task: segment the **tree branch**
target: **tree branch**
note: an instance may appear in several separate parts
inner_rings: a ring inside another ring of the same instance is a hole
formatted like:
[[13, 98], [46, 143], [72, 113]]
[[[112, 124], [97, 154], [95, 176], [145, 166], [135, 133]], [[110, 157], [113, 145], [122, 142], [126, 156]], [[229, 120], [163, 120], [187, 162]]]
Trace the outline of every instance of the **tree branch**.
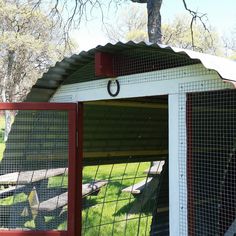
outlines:
[[203, 19], [205, 17], [207, 17], [206, 13], [199, 13], [195, 11], [194, 11], [189, 8], [188, 7], [185, 0], [182, 0], [184, 5], [184, 8], [191, 14], [192, 18], [190, 24], [191, 36], [192, 44], [192, 48], [195, 49], [194, 38], [194, 34], [193, 25], [196, 20], [199, 19], [205, 30], [206, 31], [209, 33], [211, 40], [211, 44], [213, 44], [213, 40], [211, 34], [211, 33], [207, 27]]
[[147, 3], [148, 0], [131, 0], [132, 2], [141, 3]]

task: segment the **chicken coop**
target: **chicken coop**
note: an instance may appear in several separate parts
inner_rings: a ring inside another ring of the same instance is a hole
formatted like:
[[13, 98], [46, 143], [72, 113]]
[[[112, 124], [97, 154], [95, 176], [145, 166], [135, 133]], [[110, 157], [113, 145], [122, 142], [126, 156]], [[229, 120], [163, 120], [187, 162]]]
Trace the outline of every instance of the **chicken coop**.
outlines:
[[2, 136], [7, 126], [11, 126], [7, 141], [0, 140], [0, 233], [4, 236], [12, 235], [63, 236], [83, 235], [88, 236], [126, 235], [179, 236], [223, 235], [228, 236], [236, 234], [236, 96], [235, 88], [236, 76], [236, 62], [221, 58], [192, 51], [154, 44], [128, 42], [104, 45], [64, 59], [51, 68], [37, 81], [23, 103], [0, 103], [0, 121]]

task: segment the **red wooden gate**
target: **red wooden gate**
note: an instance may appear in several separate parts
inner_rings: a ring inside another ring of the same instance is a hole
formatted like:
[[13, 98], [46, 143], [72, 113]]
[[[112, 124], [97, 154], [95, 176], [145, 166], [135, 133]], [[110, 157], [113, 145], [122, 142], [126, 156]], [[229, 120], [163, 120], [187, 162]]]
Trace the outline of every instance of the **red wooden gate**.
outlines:
[[[8, 111], [13, 121], [11, 127], [7, 142], [5, 144], [5, 149], [2, 160], [0, 162], [0, 185], [5, 187], [0, 192], [0, 201], [1, 217], [0, 234], [3, 236], [15, 235], [29, 236], [34, 235], [41, 236], [71, 236], [80, 235], [81, 227], [81, 195], [82, 145], [82, 128], [77, 132], [78, 126], [82, 126], [82, 120], [77, 118], [82, 116], [82, 105], [59, 103], [0, 103], [1, 119], [3, 123], [4, 112]], [[78, 147], [81, 148], [78, 153]], [[26, 219], [25, 223], [22, 219]]]

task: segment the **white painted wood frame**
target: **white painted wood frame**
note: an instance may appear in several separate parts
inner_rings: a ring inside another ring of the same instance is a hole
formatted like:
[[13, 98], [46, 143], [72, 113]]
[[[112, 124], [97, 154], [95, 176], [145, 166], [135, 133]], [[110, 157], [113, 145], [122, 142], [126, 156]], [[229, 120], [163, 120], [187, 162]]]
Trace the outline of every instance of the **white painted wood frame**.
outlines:
[[[107, 91], [107, 84], [110, 79], [104, 79], [61, 86], [51, 99], [51, 102], [80, 102], [129, 98], [148, 96], [168, 95], [169, 123], [169, 211], [170, 233], [171, 236], [187, 236], [187, 229], [185, 228], [184, 233], [181, 229], [180, 225], [187, 224], [187, 187], [181, 190], [181, 194], [185, 194], [184, 198], [186, 198], [185, 205], [181, 205], [180, 201], [180, 178], [179, 159], [187, 160], [186, 153], [182, 153], [180, 158], [179, 150], [180, 146], [179, 139], [179, 122], [185, 123], [185, 120], [179, 120], [179, 116], [180, 96], [185, 97], [187, 92], [204, 91], [222, 89], [222, 85], [218, 87], [217, 83], [223, 84], [222, 80], [217, 73], [207, 73], [203, 75], [195, 73], [180, 78], [160, 79], [157, 71], [125, 76], [116, 77], [118, 78], [120, 85], [120, 92], [116, 98], [110, 96]], [[196, 83], [200, 84], [199, 86], [188, 91], [184, 87], [181, 91], [181, 86], [186, 83]], [[184, 67], [179, 67], [166, 70], [166, 76], [168, 76], [168, 71], [176, 72], [177, 75]], [[200, 65], [187, 66], [188, 70], [195, 67]], [[213, 84], [215, 80], [216, 86], [210, 88], [209, 84]], [[181, 173], [181, 175], [185, 176], [184, 180], [181, 180], [186, 182], [186, 173]], [[183, 112], [187, 111], [186, 110], [185, 104], [181, 104], [183, 106]], [[181, 216], [181, 209], [185, 211], [184, 216]], [[231, 84], [226, 84], [225, 87], [231, 88]], [[186, 146], [186, 139], [182, 144]], [[183, 186], [188, 186], [185, 182]], [[185, 117], [184, 113], [181, 117]]]

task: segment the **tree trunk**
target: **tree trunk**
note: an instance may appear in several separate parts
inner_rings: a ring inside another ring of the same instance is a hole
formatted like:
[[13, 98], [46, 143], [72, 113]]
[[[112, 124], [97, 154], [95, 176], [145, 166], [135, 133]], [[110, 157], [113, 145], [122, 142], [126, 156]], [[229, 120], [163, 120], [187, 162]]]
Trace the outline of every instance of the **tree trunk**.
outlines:
[[161, 23], [161, 18], [160, 9], [162, 4], [162, 0], [148, 0], [147, 4], [148, 16], [148, 33], [149, 41], [152, 43], [162, 43]]
[[132, 2], [143, 3], [147, 3], [148, 19], [148, 32], [149, 42], [154, 43], [162, 43], [161, 23], [161, 18], [160, 9], [162, 4], [162, 0], [131, 0]]
[[8, 138], [9, 132], [10, 134], [11, 126], [11, 115], [10, 111], [6, 110], [5, 113], [5, 125], [4, 138], [4, 142], [6, 142]]
[[[9, 110], [5, 110], [4, 112], [5, 120], [4, 138], [4, 142], [6, 142], [8, 138], [9, 133], [11, 128], [11, 112]], [[2, 100], [3, 102], [7, 102], [6, 93], [6, 91], [4, 87], [2, 90]]]
[[[13, 50], [9, 50], [8, 53], [8, 62], [7, 71], [3, 79], [2, 84], [2, 93], [1, 91], [2, 102], [9, 102], [9, 99], [7, 95], [7, 89], [8, 81], [10, 81], [11, 80], [13, 63], [14, 63], [15, 53]], [[6, 142], [8, 138], [9, 133], [11, 128], [11, 112], [6, 110], [4, 113], [5, 117], [5, 125], [4, 138], [4, 142]]]

